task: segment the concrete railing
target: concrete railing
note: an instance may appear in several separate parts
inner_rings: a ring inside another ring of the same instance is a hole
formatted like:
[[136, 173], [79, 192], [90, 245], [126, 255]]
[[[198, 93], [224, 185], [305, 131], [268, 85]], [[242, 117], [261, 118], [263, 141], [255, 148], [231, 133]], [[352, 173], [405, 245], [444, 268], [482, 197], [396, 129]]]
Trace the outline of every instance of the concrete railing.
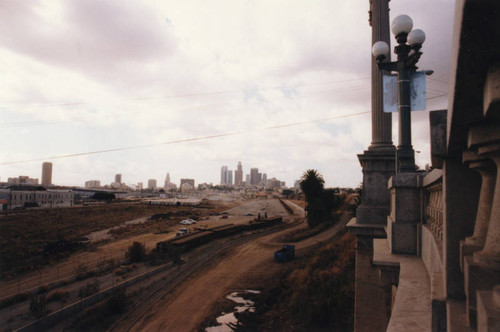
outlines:
[[434, 235], [440, 246], [443, 239], [443, 212], [442, 179], [442, 172], [436, 169], [429, 173], [424, 179], [424, 196], [427, 196], [427, 199], [424, 199], [424, 212], [425, 219], [424, 221], [427, 227]]

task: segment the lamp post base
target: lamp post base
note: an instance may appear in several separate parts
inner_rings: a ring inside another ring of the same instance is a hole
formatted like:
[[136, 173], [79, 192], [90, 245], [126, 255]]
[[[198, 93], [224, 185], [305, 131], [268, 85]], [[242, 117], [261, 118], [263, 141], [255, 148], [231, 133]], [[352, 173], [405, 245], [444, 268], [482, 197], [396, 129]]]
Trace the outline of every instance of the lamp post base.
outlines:
[[416, 169], [415, 164], [414, 150], [410, 147], [411, 148], [401, 148], [399, 146], [396, 152], [396, 172], [399, 173], [415, 172]]

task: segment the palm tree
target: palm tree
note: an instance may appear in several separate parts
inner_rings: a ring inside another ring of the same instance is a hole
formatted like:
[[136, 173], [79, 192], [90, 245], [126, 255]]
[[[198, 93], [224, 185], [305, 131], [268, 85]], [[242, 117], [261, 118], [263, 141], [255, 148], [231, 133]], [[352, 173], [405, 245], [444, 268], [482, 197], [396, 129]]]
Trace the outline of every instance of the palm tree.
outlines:
[[324, 189], [324, 180], [321, 174], [320, 174], [315, 170], [309, 168], [302, 176], [300, 181], [300, 185], [305, 197], [306, 202], [307, 220], [310, 227], [313, 227], [317, 225], [324, 219], [325, 215], [325, 210], [322, 196]]
[[305, 196], [306, 203], [310, 203], [314, 197], [318, 197], [323, 192], [324, 188], [324, 180], [321, 174], [319, 174], [315, 169], [310, 169], [303, 173], [300, 182], [300, 186]]

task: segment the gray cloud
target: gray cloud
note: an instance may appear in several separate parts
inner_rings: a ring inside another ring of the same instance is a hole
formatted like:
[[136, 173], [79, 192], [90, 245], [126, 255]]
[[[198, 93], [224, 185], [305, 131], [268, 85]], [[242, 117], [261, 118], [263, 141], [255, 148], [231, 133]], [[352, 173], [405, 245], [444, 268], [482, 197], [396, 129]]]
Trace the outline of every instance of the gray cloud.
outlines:
[[170, 25], [161, 20], [150, 8], [126, 1], [66, 1], [62, 3], [62, 22], [52, 22], [40, 15], [41, 7], [37, 2], [10, 2], [2, 7], [0, 13], [1, 30], [10, 32], [1, 34], [0, 41], [3, 47], [45, 63], [56, 66], [62, 66], [94, 77], [110, 79], [119, 71], [128, 72], [127, 68], [132, 65], [131, 74], [138, 71], [142, 61], [163, 60], [172, 55], [176, 47], [176, 42], [170, 30]]

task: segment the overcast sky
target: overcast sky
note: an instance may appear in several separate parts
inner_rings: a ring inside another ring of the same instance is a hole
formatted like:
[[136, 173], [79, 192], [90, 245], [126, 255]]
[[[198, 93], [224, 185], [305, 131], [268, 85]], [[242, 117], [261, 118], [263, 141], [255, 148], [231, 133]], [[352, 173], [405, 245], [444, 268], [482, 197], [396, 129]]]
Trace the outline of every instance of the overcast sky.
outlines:
[[[363, 179], [357, 156], [371, 143], [370, 106], [370, 67], [371, 31], [368, 21], [369, 0], [262, 1], [230, 0], [224, 1], [21, 0], [0, 2], [0, 153], [0, 176], [2, 181], [21, 175], [40, 178], [42, 161], [53, 162], [53, 183], [83, 186], [86, 180], [100, 180], [103, 185], [112, 182], [116, 173], [121, 173], [123, 182], [133, 184], [153, 178], [162, 184], [168, 171], [172, 182], [179, 184], [180, 178], [194, 178], [197, 182], [220, 183], [220, 166], [227, 165], [233, 170], [240, 160], [246, 175], [252, 166], [291, 185], [306, 170], [312, 168], [323, 174], [327, 186], [357, 186]], [[415, 28], [422, 28], [427, 34], [419, 67], [436, 71], [427, 81], [427, 111], [413, 113], [413, 142], [417, 163], [422, 166], [429, 162], [428, 110], [446, 109], [454, 0], [392, 0], [390, 18], [406, 13], [413, 18]], [[393, 114], [393, 140], [397, 146], [397, 116]], [[82, 155], [51, 159], [76, 154]]]

